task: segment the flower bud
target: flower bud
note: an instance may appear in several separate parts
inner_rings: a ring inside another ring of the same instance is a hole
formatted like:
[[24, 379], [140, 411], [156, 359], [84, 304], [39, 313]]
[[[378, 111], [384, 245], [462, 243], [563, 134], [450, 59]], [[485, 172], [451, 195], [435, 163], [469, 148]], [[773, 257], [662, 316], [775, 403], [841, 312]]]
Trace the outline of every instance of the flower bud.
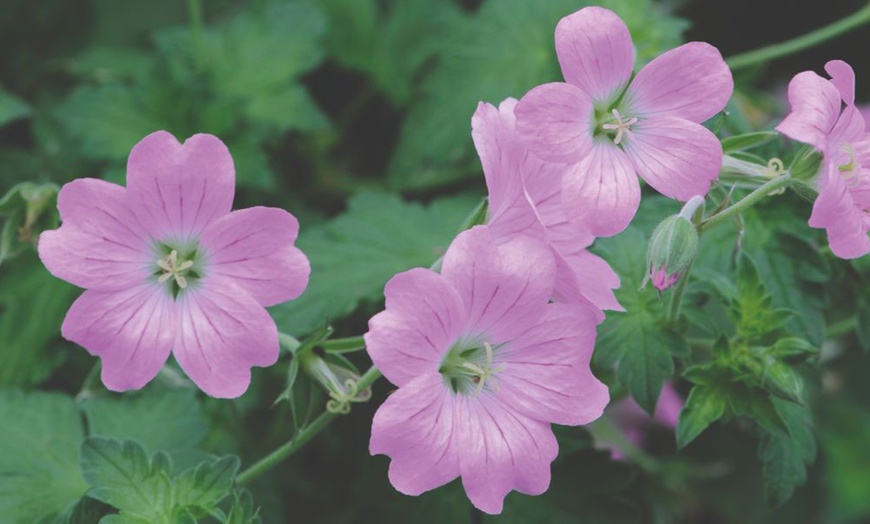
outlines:
[[350, 402], [367, 402], [371, 396], [371, 387], [359, 391], [358, 384], [360, 377], [357, 371], [353, 369], [350, 363], [334, 355], [327, 355], [315, 350], [300, 355], [301, 365], [304, 371], [323, 386], [331, 398], [327, 403], [327, 410], [331, 412], [345, 414], [350, 411]]
[[821, 168], [823, 159], [823, 155], [810, 146], [804, 146], [795, 157], [790, 166], [789, 171], [794, 179], [805, 181], [809, 181], [815, 178]]
[[680, 214], [671, 216], [662, 221], [653, 232], [648, 248], [647, 261], [648, 274], [644, 282], [650, 279], [657, 290], [663, 291], [677, 282], [696, 256], [698, 247], [698, 235], [695, 227], [691, 220], [691, 216], [703, 202], [703, 198], [693, 197]]

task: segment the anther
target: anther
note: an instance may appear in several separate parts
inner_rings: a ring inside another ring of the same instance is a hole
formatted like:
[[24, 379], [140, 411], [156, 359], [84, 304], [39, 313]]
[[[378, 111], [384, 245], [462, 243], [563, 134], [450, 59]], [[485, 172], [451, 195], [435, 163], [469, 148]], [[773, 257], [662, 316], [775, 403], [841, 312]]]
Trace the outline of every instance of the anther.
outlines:
[[634, 116], [623, 122], [622, 117], [615, 107], [612, 112], [616, 122], [614, 123], [606, 123], [602, 125], [602, 128], [606, 130], [616, 130], [616, 135], [613, 140], [614, 144], [619, 145], [625, 134], [631, 134], [630, 126], [634, 124], [639, 120]]

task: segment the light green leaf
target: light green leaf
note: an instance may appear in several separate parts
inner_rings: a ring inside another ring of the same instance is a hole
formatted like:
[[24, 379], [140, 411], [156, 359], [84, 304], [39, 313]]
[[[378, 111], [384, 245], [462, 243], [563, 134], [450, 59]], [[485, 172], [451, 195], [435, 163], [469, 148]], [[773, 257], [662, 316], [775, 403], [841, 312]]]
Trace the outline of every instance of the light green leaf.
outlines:
[[676, 430], [676, 439], [678, 448], [681, 449], [690, 443], [711, 424], [721, 418], [725, 413], [726, 404], [725, 393], [718, 386], [696, 385], [691, 391], [681, 412]]
[[0, 87], [0, 127], [16, 120], [30, 115], [31, 110], [27, 103], [15, 96]]
[[0, 517], [9, 524], [31, 524], [59, 514], [76, 503], [88, 488], [78, 468], [79, 454], [78, 448], [84, 436], [79, 412], [72, 399], [57, 394], [39, 393], [26, 394], [15, 390], [0, 391], [0, 419], [7, 421], [0, 433]]
[[795, 489], [806, 481], [806, 467], [816, 459], [816, 444], [812, 429], [812, 419], [807, 408], [786, 400], [772, 399], [776, 411], [782, 418], [788, 429], [787, 435], [766, 434], [759, 443], [758, 453], [763, 463], [763, 471], [768, 501], [774, 507], [781, 505], [790, 498]]
[[755, 148], [770, 142], [779, 137], [779, 134], [773, 131], [762, 131], [749, 133], [728, 137], [722, 140], [722, 148], [725, 153]]
[[239, 459], [234, 456], [228, 456], [216, 460], [204, 462], [182, 473], [174, 482], [175, 502], [182, 507], [209, 509], [213, 508], [229, 495], [236, 474], [240, 466]]
[[88, 424], [90, 435], [135, 440], [143, 446], [147, 452], [163, 451], [170, 455], [177, 469], [181, 470], [199, 463], [205, 456], [197, 448], [207, 434], [206, 420], [192, 390], [175, 390], [151, 391], [147, 390], [141, 393], [114, 398], [104, 396], [87, 399], [82, 405]]
[[250, 494], [247, 490], [238, 490], [233, 492], [233, 503], [224, 521], [224, 524], [259, 524], [261, 521], [258, 515], [259, 509], [255, 508], [253, 500]]
[[246, 114], [252, 121], [272, 127], [282, 132], [291, 130], [306, 131], [311, 131], [325, 128], [328, 124], [327, 118], [303, 87], [298, 85], [286, 86], [271, 92], [265, 92], [249, 99], [245, 109]]
[[311, 260], [312, 274], [308, 288], [299, 299], [271, 309], [280, 329], [299, 337], [324, 324], [327, 318], [334, 319], [352, 312], [362, 300], [380, 298], [385, 283], [395, 274], [413, 267], [428, 267], [442, 255], [458, 231], [463, 219], [475, 206], [477, 199], [464, 196], [437, 200], [425, 207], [402, 201], [398, 196], [381, 193], [367, 192], [358, 194], [351, 199], [346, 212], [322, 227], [303, 228], [297, 245]]

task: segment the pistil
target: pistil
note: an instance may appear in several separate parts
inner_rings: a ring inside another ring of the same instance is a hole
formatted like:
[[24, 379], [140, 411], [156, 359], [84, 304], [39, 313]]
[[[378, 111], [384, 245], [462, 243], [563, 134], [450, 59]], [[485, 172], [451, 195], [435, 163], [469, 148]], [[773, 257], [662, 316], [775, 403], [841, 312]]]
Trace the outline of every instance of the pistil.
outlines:
[[631, 134], [630, 126], [634, 124], [639, 120], [635, 117], [632, 117], [624, 121], [622, 120], [622, 116], [615, 107], [612, 111], [615, 121], [615, 123], [608, 123], [602, 124], [602, 129], [609, 131], [615, 130], [616, 134], [614, 138], [614, 144], [619, 145], [625, 134]]
[[192, 260], [185, 261], [178, 265], [178, 251], [173, 249], [166, 257], [157, 260], [157, 265], [165, 271], [158, 277], [158, 283], [163, 283], [173, 278], [180, 289], [185, 289], [188, 284], [187, 280], [183, 273], [195, 264]]

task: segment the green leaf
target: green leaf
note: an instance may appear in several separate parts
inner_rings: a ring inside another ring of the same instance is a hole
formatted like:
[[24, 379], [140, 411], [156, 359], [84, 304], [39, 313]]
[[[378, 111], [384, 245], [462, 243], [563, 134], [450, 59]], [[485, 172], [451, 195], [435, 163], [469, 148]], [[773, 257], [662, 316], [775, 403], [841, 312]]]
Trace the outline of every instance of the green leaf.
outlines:
[[763, 473], [768, 501], [774, 507], [779, 506], [789, 499], [796, 488], [806, 482], [806, 467], [816, 459], [816, 444], [812, 429], [812, 422], [809, 410], [797, 404], [782, 399], [773, 399], [773, 406], [784, 422], [788, 430], [787, 435], [768, 434], [761, 438], [758, 450], [759, 456], [763, 463]]
[[31, 110], [27, 103], [15, 96], [0, 87], [0, 127], [16, 120], [30, 115]]
[[31, 524], [62, 513], [66, 508], [71, 508], [87, 490], [87, 485], [82, 478], [78, 466], [78, 447], [84, 436], [79, 412], [73, 400], [61, 395], [45, 393], [24, 393], [14, 390], [0, 391], [0, 419], [7, 421], [0, 433], [0, 514], [5, 522], [12, 524]]
[[642, 408], [652, 415], [655, 411], [658, 398], [665, 381], [671, 378], [674, 372], [672, 349], [683, 344], [680, 337], [662, 328], [652, 315], [640, 314], [618, 316], [618, 329], [610, 332], [610, 344], [622, 344], [625, 348], [618, 366], [618, 376], [621, 382], [627, 385], [633, 397]]
[[692, 389], [680, 414], [679, 421], [676, 428], [676, 439], [678, 448], [682, 449], [690, 443], [711, 424], [721, 418], [725, 413], [726, 406], [725, 393], [719, 386], [697, 385]]
[[443, 39], [445, 43], [436, 66], [421, 85], [421, 94], [406, 118], [390, 167], [391, 184], [401, 188], [420, 188], [444, 184], [479, 172], [469, 137], [469, 120], [480, 100], [496, 104], [508, 97], [519, 98], [536, 85], [562, 79], [554, 50], [554, 29], [559, 19], [587, 5], [596, 4], [611, 8], [625, 20], [633, 35], [639, 63], [647, 61], [660, 52], [679, 44], [684, 24], [666, 15], [649, 0], [608, 0], [597, 2], [570, 0], [539, 1], [535, 0], [488, 0], [472, 15], [457, 20]]
[[56, 227], [58, 222], [58, 215], [55, 210], [57, 200], [58, 186], [52, 183], [40, 184], [29, 182], [20, 182], [11, 188], [0, 200], [0, 223], [2, 227], [0, 234], [0, 265], [9, 258], [27, 249], [35, 249], [38, 238], [42, 231]]
[[184, 472], [175, 480], [173, 487], [176, 503], [182, 506], [209, 509], [216, 507], [222, 500], [228, 496], [240, 464], [238, 457], [228, 456], [212, 461], [204, 462], [195, 467]]
[[151, 519], [154, 523], [167, 522], [172, 513], [173, 495], [170, 475], [171, 463], [167, 455], [159, 453], [149, 459], [143, 447], [134, 441], [121, 441], [97, 437], [89, 437], [83, 443], [81, 449], [81, 467], [84, 478], [92, 486], [89, 495], [120, 510], [123, 516]]
[[223, 522], [225, 524], [257, 524], [261, 522], [259, 515], [259, 509], [254, 507], [254, 503], [250, 493], [246, 490], [237, 490], [233, 492], [233, 503], [226, 517]]
[[768, 350], [768, 354], [776, 358], [792, 363], [800, 363], [808, 358], [819, 354], [820, 350], [804, 339], [796, 337], [785, 337], [776, 341]]
[[743, 134], [729, 137], [722, 139], [722, 144], [723, 152], [727, 154], [732, 152], [755, 148], [768, 143], [778, 138], [779, 134], [773, 131], [762, 131]]
[[303, 131], [312, 131], [322, 129], [328, 126], [328, 121], [326, 117], [311, 98], [304, 87], [297, 85], [283, 87], [275, 91], [262, 93], [255, 97], [250, 98], [245, 108], [246, 115], [253, 121], [272, 127], [282, 132], [293, 130]]
[[92, 47], [70, 61], [68, 67], [73, 74], [102, 83], [116, 82], [129, 79], [140, 80], [150, 71], [153, 65], [154, 57], [146, 52], [133, 48], [111, 47]]
[[403, 202], [398, 196], [382, 193], [367, 192], [358, 194], [351, 199], [345, 213], [321, 227], [304, 228], [297, 245], [309, 258], [312, 268], [312, 276], [307, 290], [299, 299], [276, 307], [271, 310], [281, 330], [299, 336], [306, 334], [323, 325], [327, 318], [338, 318], [352, 312], [361, 301], [380, 297], [386, 282], [395, 274], [413, 267], [428, 267], [443, 254], [457, 232], [463, 219], [474, 207], [477, 199], [464, 196], [437, 200], [426, 206]]
[[193, 392], [189, 390], [147, 391], [141, 393], [115, 398], [102, 396], [88, 399], [82, 405], [91, 435], [137, 440], [148, 452], [162, 451], [170, 454], [178, 470], [197, 464], [205, 455], [196, 448], [206, 436], [207, 428], [205, 418]]
[[0, 278], [0, 386], [32, 386], [46, 379], [62, 363], [66, 353], [52, 350], [52, 341], [58, 336], [59, 328], [66, 313], [78, 291], [75, 287], [50, 275], [35, 256], [21, 256], [14, 264], [5, 266]]

